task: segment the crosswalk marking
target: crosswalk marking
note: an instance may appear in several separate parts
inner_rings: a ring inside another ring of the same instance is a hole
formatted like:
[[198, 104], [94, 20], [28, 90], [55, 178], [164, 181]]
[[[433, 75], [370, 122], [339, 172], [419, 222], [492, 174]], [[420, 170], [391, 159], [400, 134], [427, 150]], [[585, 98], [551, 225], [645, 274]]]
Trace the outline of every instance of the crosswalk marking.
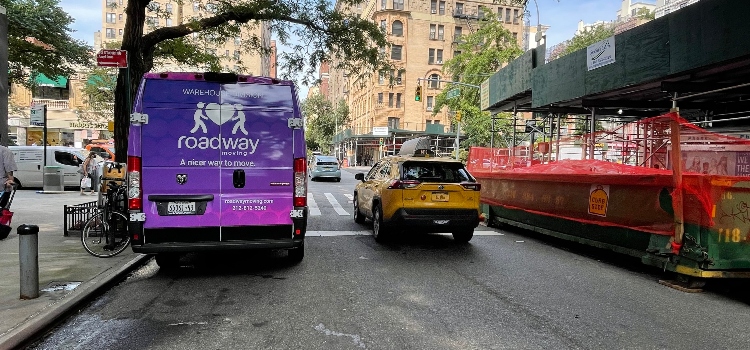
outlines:
[[343, 208], [338, 202], [333, 195], [333, 194], [329, 193], [325, 193], [325, 195], [329, 202], [333, 207], [336, 212], [341, 216], [349, 216], [350, 214], [345, 210]]
[[353, 202], [353, 195], [351, 194], [344, 194], [348, 199], [349, 202]]
[[307, 195], [308, 200], [309, 214], [311, 216], [320, 216], [321, 212], [312, 194], [313, 193], [308, 193], [308, 197]]

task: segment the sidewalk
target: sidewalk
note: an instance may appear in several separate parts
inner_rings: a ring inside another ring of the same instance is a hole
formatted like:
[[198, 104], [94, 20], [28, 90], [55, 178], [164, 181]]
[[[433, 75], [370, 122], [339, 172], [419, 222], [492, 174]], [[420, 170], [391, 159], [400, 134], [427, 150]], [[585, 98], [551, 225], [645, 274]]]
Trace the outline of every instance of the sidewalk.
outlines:
[[[80, 235], [63, 236], [63, 206], [83, 203], [95, 200], [96, 196], [82, 196], [76, 191], [57, 194], [39, 194], [32, 190], [18, 190], [11, 207], [14, 214], [11, 234], [5, 239], [0, 241], [0, 322], [0, 349], [14, 348], [74, 307], [92, 293], [146, 258], [147, 256], [133, 253], [130, 247], [114, 258], [97, 258], [88, 254], [81, 245]], [[39, 275], [40, 297], [30, 300], [20, 300], [18, 243], [17, 227], [21, 224], [39, 225]]]

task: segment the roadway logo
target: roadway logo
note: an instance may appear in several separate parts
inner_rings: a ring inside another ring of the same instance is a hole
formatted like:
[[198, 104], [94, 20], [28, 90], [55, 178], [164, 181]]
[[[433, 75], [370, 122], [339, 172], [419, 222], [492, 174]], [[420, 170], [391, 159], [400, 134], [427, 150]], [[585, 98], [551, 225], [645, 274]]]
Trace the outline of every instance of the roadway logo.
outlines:
[[200, 129], [204, 134], [208, 133], [205, 121], [210, 120], [216, 125], [220, 126], [230, 121], [236, 121], [231, 133], [236, 135], [238, 130], [242, 132], [245, 136], [249, 134], [245, 128], [246, 117], [241, 104], [217, 103], [209, 103], [199, 102], [194, 113], [194, 119], [195, 125], [190, 131], [191, 135], [195, 133]]

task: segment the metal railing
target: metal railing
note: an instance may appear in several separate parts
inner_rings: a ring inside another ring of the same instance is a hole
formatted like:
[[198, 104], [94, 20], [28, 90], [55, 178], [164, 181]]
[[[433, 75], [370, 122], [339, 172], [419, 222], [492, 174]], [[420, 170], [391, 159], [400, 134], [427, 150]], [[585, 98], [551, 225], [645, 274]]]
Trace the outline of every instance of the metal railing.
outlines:
[[97, 200], [76, 205], [64, 205], [64, 236], [69, 236], [71, 232], [79, 233], [83, 231], [83, 227], [90, 217], [96, 213], [98, 209], [97, 204]]

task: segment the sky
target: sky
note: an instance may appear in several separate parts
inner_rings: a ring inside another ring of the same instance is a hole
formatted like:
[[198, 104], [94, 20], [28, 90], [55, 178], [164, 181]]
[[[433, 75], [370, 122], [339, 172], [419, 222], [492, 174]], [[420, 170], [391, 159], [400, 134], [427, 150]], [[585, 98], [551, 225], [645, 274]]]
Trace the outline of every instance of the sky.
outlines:
[[[622, 0], [535, 0], [539, 10], [539, 16], [541, 24], [550, 26], [547, 35], [547, 48], [570, 38], [574, 35], [580, 20], [586, 23], [592, 23], [600, 20], [609, 21], [616, 18], [616, 12], [620, 7]], [[102, 18], [101, 13], [102, 1], [96, 0], [60, 0], [60, 6], [76, 20], [71, 27], [75, 32], [71, 34], [77, 39], [86, 41], [89, 45], [93, 45], [93, 34], [102, 27]], [[537, 25], [537, 13], [534, 0], [530, 0], [529, 4], [530, 20], [531, 25]], [[307, 95], [308, 87], [300, 85], [300, 95], [303, 99]], [[285, 49], [280, 45], [279, 50]]]

